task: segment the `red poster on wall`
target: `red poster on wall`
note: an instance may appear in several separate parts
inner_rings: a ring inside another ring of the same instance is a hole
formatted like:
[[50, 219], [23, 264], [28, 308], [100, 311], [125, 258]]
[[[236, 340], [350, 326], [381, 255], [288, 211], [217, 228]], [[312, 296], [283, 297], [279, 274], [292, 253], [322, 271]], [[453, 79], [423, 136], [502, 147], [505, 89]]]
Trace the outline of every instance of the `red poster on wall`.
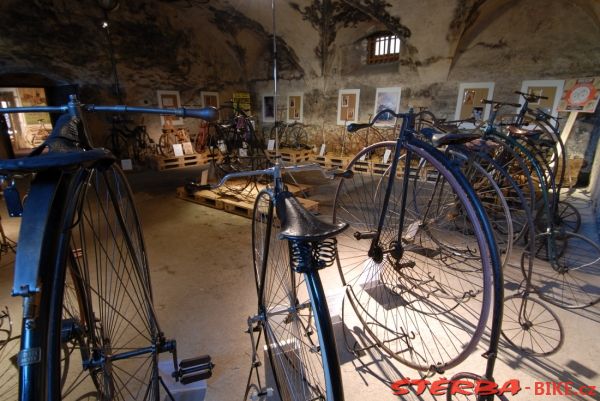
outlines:
[[595, 112], [600, 96], [600, 77], [592, 77], [566, 80], [563, 93], [558, 107], [558, 111], [573, 111], [591, 113]]

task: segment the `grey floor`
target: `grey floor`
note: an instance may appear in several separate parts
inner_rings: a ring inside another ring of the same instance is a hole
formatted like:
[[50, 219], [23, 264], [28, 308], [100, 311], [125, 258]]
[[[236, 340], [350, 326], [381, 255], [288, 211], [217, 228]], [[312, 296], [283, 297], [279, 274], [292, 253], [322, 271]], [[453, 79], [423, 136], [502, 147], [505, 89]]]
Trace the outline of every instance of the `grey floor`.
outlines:
[[[213, 377], [209, 379], [206, 400], [242, 400], [250, 366], [251, 350], [249, 338], [245, 333], [247, 317], [254, 312], [256, 303], [252, 271], [251, 240], [251, 220], [178, 199], [174, 190], [183, 183], [185, 177], [198, 175], [197, 169], [161, 172], [145, 171], [128, 173], [141, 215], [149, 255], [155, 300], [163, 331], [177, 340], [180, 356], [210, 353], [216, 366]], [[512, 399], [525, 401], [545, 398], [534, 393], [535, 382], [573, 382], [575, 387], [583, 385], [600, 385], [600, 344], [597, 340], [600, 330], [600, 307], [596, 305], [586, 310], [569, 311], [549, 306], [559, 315], [565, 330], [564, 344], [557, 353], [549, 357], [532, 357], [524, 355], [502, 343], [495, 377], [500, 384], [510, 379], [519, 379], [523, 390]], [[344, 343], [356, 341], [364, 343], [367, 338], [349, 314], [337, 328], [346, 400], [424, 400], [437, 399], [428, 394], [398, 397], [391, 392], [390, 383], [403, 378], [419, 378], [419, 373], [398, 363], [374, 348], [366, 350], [362, 356], [356, 357], [345, 350]], [[597, 231], [589, 200], [585, 193], [579, 192], [574, 199], [585, 218], [583, 230], [597, 242]], [[485, 334], [479, 350], [459, 367], [445, 373], [448, 378], [457, 371], [469, 371], [482, 374], [486, 360], [480, 356], [485, 348], [487, 336]], [[325, 275], [325, 287], [333, 303], [332, 310], [339, 310], [340, 280], [332, 267]], [[12, 267], [10, 255], [3, 257], [0, 269], [0, 282], [3, 292], [10, 284]], [[10, 238], [17, 238], [19, 219], [8, 219], [2, 206], [3, 227]], [[520, 273], [517, 268], [509, 266], [506, 271], [508, 292], [520, 281]], [[600, 400], [600, 395], [551, 396], [551, 400]], [[315, 192], [315, 198], [326, 204], [332, 192], [323, 190]], [[346, 331], [346, 342], [342, 335]]]

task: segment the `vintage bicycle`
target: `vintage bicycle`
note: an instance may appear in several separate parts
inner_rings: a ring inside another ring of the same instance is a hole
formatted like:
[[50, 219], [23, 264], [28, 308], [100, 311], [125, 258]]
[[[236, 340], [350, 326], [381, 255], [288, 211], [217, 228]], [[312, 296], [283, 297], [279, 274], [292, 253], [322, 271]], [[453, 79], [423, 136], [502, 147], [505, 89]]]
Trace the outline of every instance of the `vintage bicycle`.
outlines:
[[[90, 112], [112, 112], [171, 113], [175, 115], [211, 119], [217, 114], [213, 109], [181, 109], [165, 110], [139, 107], [83, 105], [72, 95], [68, 105], [3, 109], [2, 112], [40, 112], [61, 113], [50, 136], [27, 157], [0, 161], [0, 171], [3, 177], [26, 174], [33, 176], [26, 200], [23, 205], [14, 185], [4, 190], [10, 215], [22, 217], [19, 245], [15, 261], [12, 295], [22, 299], [23, 313], [21, 318], [20, 349], [16, 357], [19, 375], [12, 395], [5, 393], [1, 396], [22, 400], [99, 398], [104, 399], [159, 399], [161, 381], [157, 366], [158, 354], [173, 352], [175, 376], [184, 383], [208, 377], [212, 368], [209, 356], [179, 361], [176, 355], [176, 343], [161, 332], [152, 303], [152, 292], [144, 241], [130, 190], [113, 154], [106, 150], [92, 147], [84, 116]], [[13, 355], [2, 354], [1, 366], [9, 372], [14, 368], [11, 362]]]

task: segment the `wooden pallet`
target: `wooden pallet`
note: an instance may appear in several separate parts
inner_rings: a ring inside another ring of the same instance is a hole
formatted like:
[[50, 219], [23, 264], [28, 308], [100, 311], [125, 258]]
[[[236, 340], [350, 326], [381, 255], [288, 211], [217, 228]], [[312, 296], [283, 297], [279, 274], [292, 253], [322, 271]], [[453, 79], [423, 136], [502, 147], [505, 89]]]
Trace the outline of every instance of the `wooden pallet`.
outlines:
[[[248, 194], [244, 195], [244, 199], [237, 197], [226, 191], [212, 190], [203, 190], [195, 192], [192, 196], [188, 195], [184, 187], [177, 188], [177, 196], [182, 199], [190, 201], [219, 210], [221, 210], [244, 217], [252, 218], [254, 203], [257, 192], [253, 194]], [[318, 202], [311, 200], [298, 197], [299, 202], [308, 210], [312, 212], [318, 212]], [[301, 191], [297, 188], [291, 188], [296, 192]]]
[[[310, 150], [287, 148], [280, 148], [279, 153], [282, 161], [294, 164], [305, 162], [310, 160], [311, 154]], [[276, 156], [275, 151], [267, 150], [268, 156], [272, 158]]]
[[311, 155], [310, 160], [320, 165], [325, 168], [345, 168], [353, 157], [349, 156], [335, 156], [332, 154], [326, 154], [325, 156]]
[[148, 163], [149, 167], [155, 170], [160, 171], [205, 165], [209, 163], [212, 159], [212, 158], [208, 152], [203, 152], [205, 153], [186, 155], [179, 157], [166, 157], [155, 155], [148, 158]]

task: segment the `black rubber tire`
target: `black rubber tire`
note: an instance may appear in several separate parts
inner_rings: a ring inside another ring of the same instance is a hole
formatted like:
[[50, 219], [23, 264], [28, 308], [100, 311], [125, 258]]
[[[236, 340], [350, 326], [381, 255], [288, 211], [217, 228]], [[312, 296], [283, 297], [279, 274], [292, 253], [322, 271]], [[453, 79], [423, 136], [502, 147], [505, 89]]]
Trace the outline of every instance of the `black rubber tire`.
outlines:
[[[390, 172], [387, 166], [371, 157], [367, 171], [355, 172], [353, 178], [341, 180], [334, 200], [334, 220], [350, 223], [350, 228], [338, 237], [338, 266], [343, 284], [347, 286], [350, 301], [365, 330], [377, 345], [393, 358], [415, 369], [426, 371], [445, 370], [457, 365], [473, 352], [484, 331], [491, 305], [492, 289], [492, 268], [490, 260], [484, 256], [492, 246], [483, 236], [482, 228], [473, 205], [454, 175], [442, 162], [420, 147], [408, 145], [417, 159], [426, 158], [428, 164], [421, 171], [434, 170], [444, 175], [447, 192], [437, 194], [433, 183], [424, 181], [418, 188], [409, 183], [403, 238], [415, 227], [415, 237], [405, 248], [401, 259], [396, 262], [385, 256], [378, 263], [376, 254], [368, 256], [372, 237], [359, 238], [356, 234], [376, 232]], [[456, 226], [444, 216], [451, 216], [452, 207], [436, 201], [458, 195], [474, 235], [457, 236], [455, 246], [470, 250], [468, 255], [447, 252], [429, 238], [429, 232], [433, 230], [436, 238], [452, 239], [443, 233], [456, 232]], [[379, 244], [385, 249], [390, 248], [397, 237], [402, 193], [401, 183], [405, 154], [401, 154], [397, 173]], [[389, 141], [372, 145], [358, 153], [346, 168], [355, 171], [354, 165], [365, 155], [391, 154], [388, 163], [392, 161], [396, 142]], [[424, 218], [417, 210], [424, 210], [426, 202], [435, 198], [431, 216], [426, 216], [428, 229], [418, 229], [416, 224]], [[471, 319], [468, 324], [456, 325], [456, 321], [463, 320], [467, 315]], [[422, 176], [411, 173], [410, 179], [420, 180]]]
[[[74, 174], [67, 191], [70, 202], [66, 203], [57, 234], [54, 267], [46, 285], [47, 291], [43, 291], [41, 304], [48, 304], [48, 317], [47, 337], [42, 350], [45, 360], [46, 392], [49, 400], [62, 399], [77, 399], [96, 392], [109, 399], [118, 398], [125, 393], [127, 399], [159, 400], [159, 385], [157, 375], [157, 355], [160, 333], [153, 308], [150, 280], [144, 243], [131, 192], [120, 169], [115, 164], [105, 170], [81, 170]], [[71, 351], [68, 374], [65, 370], [65, 343]], [[127, 352], [146, 350], [135, 357], [117, 358]], [[84, 362], [95, 361], [95, 367], [82, 368]]]

